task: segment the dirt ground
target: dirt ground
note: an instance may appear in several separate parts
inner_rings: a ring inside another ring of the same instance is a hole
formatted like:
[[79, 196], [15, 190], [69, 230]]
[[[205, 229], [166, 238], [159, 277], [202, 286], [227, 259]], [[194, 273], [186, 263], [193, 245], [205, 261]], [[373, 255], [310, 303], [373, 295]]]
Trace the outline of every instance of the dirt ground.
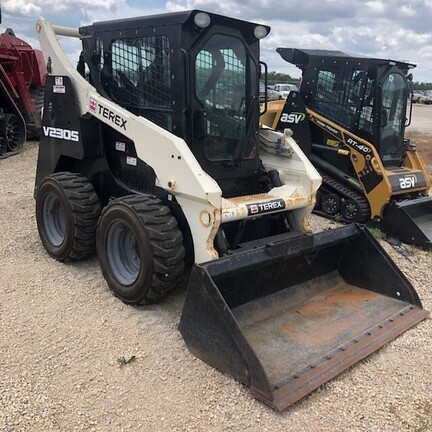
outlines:
[[[0, 162], [0, 351], [2, 356], [0, 370], [0, 431], [248, 431], [409, 431], [424, 432], [432, 430], [432, 319], [427, 319], [282, 413], [276, 413], [252, 397], [246, 387], [202, 362], [189, 353], [177, 329], [185, 295], [184, 287], [156, 306], [128, 307], [111, 295], [101, 274], [96, 257], [82, 263], [62, 264], [50, 258], [41, 245], [35, 224], [33, 190], [37, 155], [37, 143], [28, 143], [21, 154]], [[408, 246], [408, 259], [383, 242], [383, 246], [413, 284], [427, 310], [432, 310], [432, 254], [417, 248]], [[311, 223], [315, 231], [332, 228], [334, 224], [314, 216]], [[430, 142], [424, 131], [413, 128], [419, 147]], [[136, 360], [122, 366], [121, 358], [128, 360], [134, 356]], [[423, 114], [429, 115], [432, 111], [427, 107]]]
[[412, 124], [406, 128], [406, 137], [412, 140], [415, 144], [417, 149], [427, 165], [430, 174], [432, 177], [432, 105], [415, 104], [413, 105]]

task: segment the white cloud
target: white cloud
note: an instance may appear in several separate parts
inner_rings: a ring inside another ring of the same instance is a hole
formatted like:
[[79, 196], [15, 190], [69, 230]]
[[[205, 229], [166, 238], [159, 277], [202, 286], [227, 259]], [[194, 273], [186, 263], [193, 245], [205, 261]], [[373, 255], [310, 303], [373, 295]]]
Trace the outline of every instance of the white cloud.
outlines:
[[24, 1], [26, 0], [8, 0], [2, 2], [2, 8], [3, 12], [10, 13], [18, 14], [26, 16], [30, 16], [39, 15], [41, 12], [41, 6], [35, 3]]
[[400, 7], [399, 11], [401, 15], [404, 15], [408, 17], [412, 17], [416, 16], [416, 11], [410, 4], [408, 5], [404, 5]]
[[365, 5], [367, 9], [369, 9], [370, 12], [377, 14], [381, 14], [385, 12], [386, 8], [385, 4], [381, 1], [379, 0], [375, 0], [373, 1], [369, 1], [365, 2]]
[[7, 0], [2, 2], [3, 27], [11, 27], [25, 39], [35, 40], [34, 23], [40, 15], [58, 25], [77, 27], [97, 21], [192, 9], [201, 9], [241, 19], [270, 25], [272, 29], [270, 36], [262, 41], [262, 58], [268, 63], [270, 70], [285, 70], [291, 66], [283, 62], [274, 50], [279, 46], [306, 48], [333, 49], [373, 57], [383, 57], [416, 62], [419, 66], [414, 71], [414, 79], [432, 82], [432, 53], [429, 47], [432, 43], [432, 0], [289, 0], [263, 0], [259, 2], [248, 0], [153, 0], [139, 4], [138, 0], [29, 0]]

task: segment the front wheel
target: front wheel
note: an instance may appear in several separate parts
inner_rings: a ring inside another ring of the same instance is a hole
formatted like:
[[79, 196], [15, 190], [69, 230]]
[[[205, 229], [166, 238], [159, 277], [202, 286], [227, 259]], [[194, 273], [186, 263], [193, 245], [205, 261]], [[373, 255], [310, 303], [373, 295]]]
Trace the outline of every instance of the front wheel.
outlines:
[[179, 276], [183, 274], [185, 253], [182, 234], [178, 227], [175, 219], [168, 208], [155, 196], [142, 194], [124, 197], [112, 200], [104, 210], [101, 216], [97, 232], [97, 253], [101, 269], [104, 277], [113, 293], [126, 303], [135, 304], [143, 304], [154, 303], [165, 296], [176, 287]]

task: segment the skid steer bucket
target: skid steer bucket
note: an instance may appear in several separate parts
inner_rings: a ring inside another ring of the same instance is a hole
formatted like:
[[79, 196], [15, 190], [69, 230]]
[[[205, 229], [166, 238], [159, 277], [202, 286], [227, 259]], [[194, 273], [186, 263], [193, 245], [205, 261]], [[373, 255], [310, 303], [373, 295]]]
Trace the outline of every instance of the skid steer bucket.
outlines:
[[429, 248], [432, 248], [432, 197], [429, 196], [421, 198], [392, 203], [389, 206], [381, 223], [383, 231], [390, 236], [393, 236], [406, 243], [414, 244]]
[[413, 287], [382, 249], [364, 226], [352, 225], [307, 236], [281, 238], [227, 257], [193, 267], [180, 324], [180, 331], [188, 347], [193, 354], [211, 365], [229, 374], [250, 387], [254, 395], [277, 410], [284, 409], [399, 335], [427, 316]]

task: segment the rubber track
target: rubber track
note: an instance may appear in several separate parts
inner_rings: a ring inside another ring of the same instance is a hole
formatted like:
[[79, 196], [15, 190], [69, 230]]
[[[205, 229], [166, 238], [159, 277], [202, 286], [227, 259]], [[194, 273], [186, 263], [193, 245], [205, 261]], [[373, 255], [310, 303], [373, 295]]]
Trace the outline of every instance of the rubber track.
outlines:
[[96, 240], [96, 230], [101, 211], [99, 200], [93, 186], [87, 178], [80, 174], [65, 172], [59, 172], [46, 177], [53, 179], [60, 184], [70, 205], [74, 224], [74, 242], [68, 257], [69, 261], [80, 261], [90, 256], [95, 252]]
[[[350, 199], [356, 202], [360, 211], [359, 215], [355, 221], [342, 218], [345, 222], [356, 222], [363, 223], [369, 220], [371, 213], [369, 204], [365, 196], [352, 188], [329, 176], [320, 170], [318, 170], [323, 180], [323, 184], [331, 189], [341, 198]], [[320, 215], [324, 213], [320, 211]]]
[[150, 287], [143, 298], [137, 303], [142, 304], [149, 304], [154, 303], [164, 297], [170, 292], [175, 289], [183, 274], [185, 267], [184, 263], [185, 253], [183, 242], [183, 235], [178, 227], [176, 219], [172, 215], [169, 208], [162, 203], [157, 197], [150, 195], [131, 195], [119, 199], [124, 203], [134, 209], [146, 228], [150, 238], [154, 253], [153, 260], [154, 266], [154, 270]]

